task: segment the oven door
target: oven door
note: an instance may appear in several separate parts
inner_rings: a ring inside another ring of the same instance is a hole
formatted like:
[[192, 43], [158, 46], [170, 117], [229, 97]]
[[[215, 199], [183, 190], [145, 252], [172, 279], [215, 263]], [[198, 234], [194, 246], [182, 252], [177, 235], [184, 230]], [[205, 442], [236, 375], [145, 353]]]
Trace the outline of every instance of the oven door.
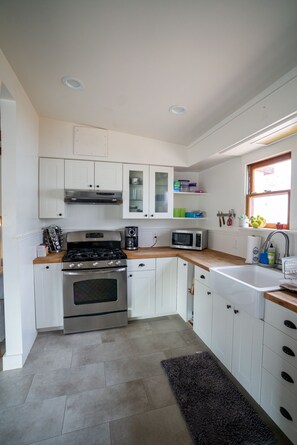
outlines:
[[63, 271], [63, 291], [64, 317], [96, 314], [127, 310], [127, 283], [126, 268], [119, 268], [115, 269], [109, 269], [70, 271]]

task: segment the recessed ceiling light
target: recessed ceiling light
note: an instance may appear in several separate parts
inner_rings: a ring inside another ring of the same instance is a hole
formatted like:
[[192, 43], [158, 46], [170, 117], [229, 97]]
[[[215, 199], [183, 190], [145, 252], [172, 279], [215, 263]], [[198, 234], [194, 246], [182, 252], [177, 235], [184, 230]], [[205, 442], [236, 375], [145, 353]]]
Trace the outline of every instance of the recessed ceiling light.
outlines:
[[84, 84], [83, 83], [80, 79], [70, 76], [64, 76], [62, 79], [62, 83], [67, 87], [76, 90], [81, 90], [85, 88]]
[[176, 115], [182, 115], [186, 113], [187, 112], [187, 108], [185, 106], [179, 105], [174, 105], [169, 107], [169, 112]]

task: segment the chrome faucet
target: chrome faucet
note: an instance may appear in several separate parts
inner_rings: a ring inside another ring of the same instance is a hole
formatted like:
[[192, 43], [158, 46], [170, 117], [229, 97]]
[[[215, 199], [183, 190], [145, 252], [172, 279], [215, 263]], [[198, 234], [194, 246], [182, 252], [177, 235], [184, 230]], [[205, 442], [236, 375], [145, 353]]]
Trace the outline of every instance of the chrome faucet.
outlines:
[[[279, 230], [275, 230], [269, 234], [264, 242], [262, 249], [265, 251], [269, 248], [272, 237], [276, 234], [281, 234], [284, 236], [285, 240], [285, 250], [284, 257], [288, 257], [289, 255], [289, 238], [287, 234], [287, 233], [284, 232]], [[280, 266], [281, 262], [279, 259], [276, 263]]]

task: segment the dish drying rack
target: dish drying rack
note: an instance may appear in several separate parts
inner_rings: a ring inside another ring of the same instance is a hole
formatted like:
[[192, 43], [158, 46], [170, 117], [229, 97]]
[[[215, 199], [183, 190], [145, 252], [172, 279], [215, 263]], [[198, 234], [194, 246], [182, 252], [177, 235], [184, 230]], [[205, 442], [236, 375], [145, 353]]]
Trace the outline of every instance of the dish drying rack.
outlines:
[[293, 257], [288, 257], [282, 258], [282, 270], [284, 275], [284, 279], [280, 281], [280, 285], [285, 288], [289, 290], [297, 292], [297, 257], [295, 256]]

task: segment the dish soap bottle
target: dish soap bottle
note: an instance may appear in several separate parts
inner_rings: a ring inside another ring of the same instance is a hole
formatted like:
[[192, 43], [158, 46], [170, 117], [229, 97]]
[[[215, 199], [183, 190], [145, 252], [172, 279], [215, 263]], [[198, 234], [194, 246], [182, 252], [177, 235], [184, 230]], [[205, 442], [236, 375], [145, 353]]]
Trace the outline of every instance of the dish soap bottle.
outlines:
[[271, 242], [269, 249], [268, 247], [267, 257], [268, 255], [268, 261], [269, 265], [273, 266], [275, 263], [275, 249], [272, 244]]

